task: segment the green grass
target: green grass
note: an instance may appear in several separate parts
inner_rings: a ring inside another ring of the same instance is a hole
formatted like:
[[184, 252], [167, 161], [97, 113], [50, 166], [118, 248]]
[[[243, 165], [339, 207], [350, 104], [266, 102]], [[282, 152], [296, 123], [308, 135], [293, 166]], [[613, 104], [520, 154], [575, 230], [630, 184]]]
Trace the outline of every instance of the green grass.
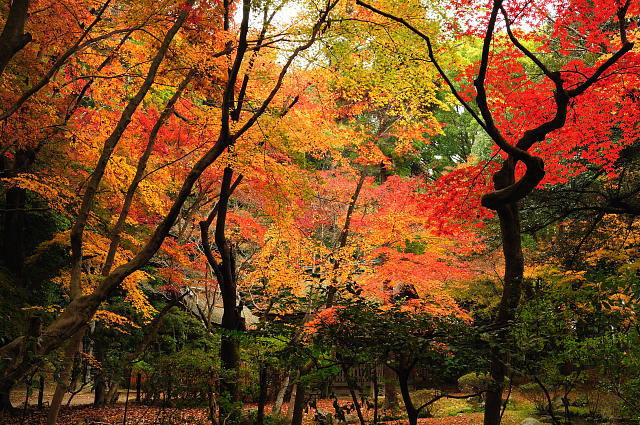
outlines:
[[[482, 406], [475, 402], [462, 399], [443, 398], [432, 405], [429, 410], [434, 417], [448, 417], [483, 412]], [[504, 421], [505, 425], [514, 424], [519, 424], [525, 418], [533, 416], [536, 412], [534, 404], [532, 402], [521, 397], [513, 398], [509, 400], [505, 414]], [[420, 390], [412, 393], [412, 398], [416, 407], [427, 401], [433, 396], [434, 392], [429, 390]]]

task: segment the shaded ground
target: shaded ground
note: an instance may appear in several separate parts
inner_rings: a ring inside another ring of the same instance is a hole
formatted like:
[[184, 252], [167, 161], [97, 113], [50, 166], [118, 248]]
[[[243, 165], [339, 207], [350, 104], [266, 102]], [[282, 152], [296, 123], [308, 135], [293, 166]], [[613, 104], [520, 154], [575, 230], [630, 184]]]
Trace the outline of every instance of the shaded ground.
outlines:
[[[127, 425], [149, 425], [153, 424], [178, 425], [202, 425], [210, 423], [207, 410], [202, 408], [184, 409], [164, 408], [136, 405], [130, 405], [127, 410]], [[111, 425], [124, 424], [124, 405], [115, 405], [117, 406], [96, 409], [89, 407], [71, 407], [62, 410], [58, 422], [62, 425], [83, 425], [88, 424]], [[420, 425], [482, 425], [482, 413], [474, 413], [450, 417], [423, 419], [418, 420]], [[46, 409], [42, 411], [27, 411], [25, 417], [19, 416], [5, 420], [2, 424], [11, 425], [44, 425], [46, 421]], [[406, 419], [386, 422], [388, 424], [406, 424]], [[310, 414], [305, 417], [305, 424], [313, 423]], [[505, 425], [514, 425], [519, 422], [507, 420]]]
[[[94, 394], [89, 387], [87, 387], [71, 398], [70, 406], [84, 406], [92, 404], [94, 399]], [[25, 400], [27, 393], [26, 389], [22, 388], [17, 388], [11, 392], [11, 398], [13, 406], [24, 406]], [[44, 391], [43, 404], [48, 407], [54, 392], [54, 387], [47, 386]], [[38, 393], [37, 389], [32, 389], [31, 393], [29, 397], [28, 404], [33, 406], [37, 405], [37, 401]], [[124, 392], [120, 392], [118, 401], [124, 403], [126, 395]], [[63, 406], [67, 405], [71, 396], [67, 393], [63, 399]], [[135, 393], [132, 393], [129, 398], [135, 398]]]
[[[121, 403], [117, 405], [98, 409], [88, 406], [73, 406], [62, 409], [58, 423], [62, 425], [149, 425], [155, 424], [174, 425], [205, 425], [210, 423], [207, 409], [201, 408], [166, 408], [133, 404], [129, 404], [126, 409], [126, 424], [124, 423], [125, 405]], [[458, 413], [469, 409], [469, 405], [465, 401], [457, 400], [443, 400], [435, 406], [433, 413], [439, 417], [419, 420], [419, 425], [482, 425], [482, 412]], [[4, 425], [45, 425], [47, 408], [40, 411], [31, 408], [14, 417], [6, 419], [0, 421]], [[523, 417], [527, 417], [527, 412], [507, 411], [503, 423], [507, 425], [519, 425]], [[317, 408], [326, 411], [333, 412], [333, 400], [322, 399], [317, 401]], [[305, 424], [313, 424], [314, 409], [309, 409], [304, 419]], [[389, 425], [398, 425], [408, 423], [403, 419], [384, 422]], [[349, 406], [349, 400], [340, 400], [340, 406]], [[256, 409], [256, 404], [246, 404], [246, 409]], [[364, 412], [368, 418], [372, 417], [372, 409]], [[271, 404], [265, 409], [270, 412]]]

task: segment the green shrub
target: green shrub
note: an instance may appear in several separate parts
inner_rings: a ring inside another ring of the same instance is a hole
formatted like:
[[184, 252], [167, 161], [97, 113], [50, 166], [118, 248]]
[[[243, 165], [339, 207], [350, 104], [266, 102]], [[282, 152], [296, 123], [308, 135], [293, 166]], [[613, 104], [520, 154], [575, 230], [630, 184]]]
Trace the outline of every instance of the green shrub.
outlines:
[[463, 375], [457, 380], [460, 391], [464, 392], [475, 393], [482, 391], [486, 391], [488, 389], [491, 382], [491, 379], [488, 374], [482, 374], [474, 372]]
[[[257, 423], [257, 409], [250, 409], [243, 412], [238, 425], [253, 425]], [[264, 425], [287, 425], [287, 420], [286, 416], [272, 415], [265, 415], [264, 420]]]
[[532, 383], [523, 384], [518, 387], [519, 392], [527, 399], [533, 403], [537, 411], [542, 412], [546, 412], [548, 403], [546, 397], [543, 392], [540, 388], [538, 384], [532, 382]]

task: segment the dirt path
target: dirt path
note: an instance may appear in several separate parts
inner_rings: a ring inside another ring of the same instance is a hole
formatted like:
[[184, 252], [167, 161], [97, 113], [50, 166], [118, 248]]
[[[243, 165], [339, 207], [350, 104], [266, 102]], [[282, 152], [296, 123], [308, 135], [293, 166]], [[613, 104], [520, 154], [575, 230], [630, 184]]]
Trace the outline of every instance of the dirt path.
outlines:
[[[71, 406], [82, 406], [91, 405], [94, 399], [94, 395], [89, 388], [85, 388], [71, 399]], [[13, 390], [11, 394], [12, 403], [14, 407], [20, 407], [24, 406], [25, 400], [27, 393], [25, 388]], [[54, 392], [55, 387], [46, 387], [44, 392], [43, 403], [45, 407], [49, 406], [51, 400]], [[38, 393], [37, 389], [33, 389], [30, 395], [28, 403], [31, 406], [37, 406], [37, 401]], [[126, 395], [126, 393], [121, 392], [119, 396], [119, 402], [124, 403]], [[66, 394], [63, 400], [63, 406], [66, 406], [71, 395]], [[130, 398], [135, 398], [135, 393], [130, 394]]]

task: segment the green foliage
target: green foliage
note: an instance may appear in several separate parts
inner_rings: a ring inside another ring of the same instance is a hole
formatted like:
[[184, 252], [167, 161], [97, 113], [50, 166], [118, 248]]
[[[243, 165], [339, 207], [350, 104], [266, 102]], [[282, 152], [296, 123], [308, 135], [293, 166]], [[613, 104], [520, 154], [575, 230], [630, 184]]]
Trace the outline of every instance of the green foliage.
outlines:
[[[247, 409], [243, 414], [239, 421], [239, 425], [253, 425], [257, 423], [257, 409]], [[264, 425], [286, 425], [288, 422], [286, 416], [264, 415]]]
[[[532, 379], [532, 383], [521, 386], [520, 390], [541, 410], [547, 411], [548, 405], [545, 389], [556, 408], [562, 397], [575, 398], [580, 388], [589, 388], [602, 394], [618, 397], [618, 401], [608, 400], [609, 413], [617, 416], [638, 417], [639, 405], [633, 401], [637, 400], [638, 366], [638, 335], [633, 323], [634, 310], [624, 307], [601, 308], [602, 297], [598, 294], [599, 287], [581, 282], [577, 285], [575, 279], [564, 277], [560, 278], [554, 275], [538, 283], [539, 291], [520, 310], [514, 331], [516, 348], [512, 355], [512, 367], [519, 373]], [[592, 415], [598, 413], [597, 398], [583, 398], [584, 409], [590, 410]]]
[[491, 377], [487, 374], [483, 374], [475, 372], [471, 372], [460, 377], [457, 382], [459, 388], [461, 392], [466, 392], [475, 393], [488, 390], [491, 381]]

